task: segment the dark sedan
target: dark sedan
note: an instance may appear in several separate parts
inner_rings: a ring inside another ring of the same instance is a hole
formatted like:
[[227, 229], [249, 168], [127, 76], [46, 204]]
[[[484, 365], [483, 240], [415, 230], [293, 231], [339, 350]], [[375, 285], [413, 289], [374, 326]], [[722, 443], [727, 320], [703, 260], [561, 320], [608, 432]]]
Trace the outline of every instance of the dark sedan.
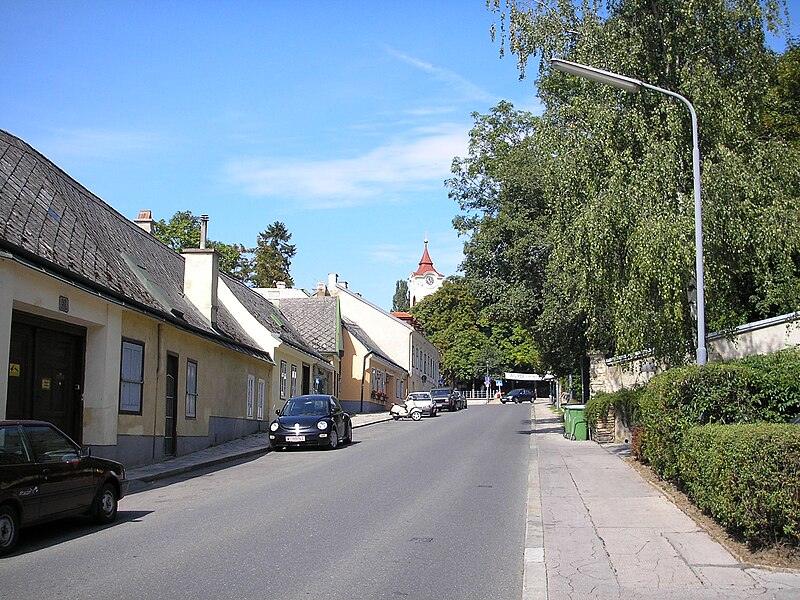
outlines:
[[340, 443], [350, 443], [352, 439], [352, 425], [350, 415], [343, 410], [339, 402], [333, 395], [305, 395], [292, 398], [277, 412], [278, 418], [271, 423], [269, 436], [272, 449], [280, 450], [292, 446], [323, 446], [334, 450]]
[[516, 403], [520, 403], [524, 401], [534, 402], [536, 396], [531, 390], [520, 388], [512, 390], [505, 395], [501, 397], [501, 402], [504, 403], [511, 401]]
[[128, 490], [124, 467], [119, 462], [91, 456], [89, 449], [83, 449], [65, 434], [50, 423], [38, 421], [0, 421], [0, 555], [9, 554], [18, 542], [20, 527], [77, 514], [90, 514], [100, 523], [110, 523], [116, 518], [118, 502]]

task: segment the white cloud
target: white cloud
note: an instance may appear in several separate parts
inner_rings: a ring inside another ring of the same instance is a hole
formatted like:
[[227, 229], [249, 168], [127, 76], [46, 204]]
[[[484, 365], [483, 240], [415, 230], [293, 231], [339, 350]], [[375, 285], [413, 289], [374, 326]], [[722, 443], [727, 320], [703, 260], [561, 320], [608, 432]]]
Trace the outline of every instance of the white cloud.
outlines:
[[359, 205], [368, 202], [391, 202], [404, 192], [441, 188], [443, 181], [449, 176], [452, 157], [466, 155], [469, 130], [463, 125], [445, 124], [440, 126], [414, 130], [404, 138], [393, 140], [353, 158], [309, 161], [255, 158], [229, 161], [225, 169], [227, 180], [250, 195], [260, 197], [291, 199], [308, 208], [327, 208]]
[[60, 157], [69, 156], [80, 158], [108, 158], [124, 156], [145, 152], [151, 152], [156, 148], [163, 146], [164, 140], [159, 133], [140, 131], [129, 131], [105, 129], [85, 129], [55, 129], [51, 131], [49, 140], [41, 144], [55, 155]]
[[460, 75], [452, 71], [437, 66], [417, 58], [405, 54], [387, 46], [386, 49], [389, 54], [395, 58], [417, 69], [429, 74], [435, 79], [457, 91], [461, 100], [478, 101], [493, 104], [497, 103], [500, 99], [499, 97], [486, 91]]

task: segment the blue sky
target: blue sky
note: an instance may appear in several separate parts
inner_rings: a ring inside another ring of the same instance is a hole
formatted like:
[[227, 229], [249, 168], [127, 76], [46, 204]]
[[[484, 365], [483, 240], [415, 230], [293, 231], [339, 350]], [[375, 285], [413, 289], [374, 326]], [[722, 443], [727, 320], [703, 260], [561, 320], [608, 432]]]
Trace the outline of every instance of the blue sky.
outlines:
[[[490, 40], [489, 29], [494, 19], [482, 0], [363, 2], [338, 0], [223, 2], [199, 1], [94, 1], [2, 0], [0, 7], [6, 53], [0, 65], [0, 127], [25, 140], [129, 219], [148, 208], [158, 220], [181, 210], [210, 215], [210, 238], [253, 246], [258, 233], [277, 220], [285, 223], [298, 250], [291, 267], [296, 287], [312, 289], [332, 271], [367, 299], [389, 310], [396, 282], [417, 268], [426, 234], [436, 269], [448, 276], [457, 272], [462, 244], [450, 225], [458, 210], [444, 186], [453, 156], [465, 156], [472, 111], [485, 113], [502, 98], [535, 113], [539, 109], [532, 78], [519, 82], [514, 57], [499, 59], [499, 45]], [[800, 1], [789, 2], [792, 19], [800, 23]]]

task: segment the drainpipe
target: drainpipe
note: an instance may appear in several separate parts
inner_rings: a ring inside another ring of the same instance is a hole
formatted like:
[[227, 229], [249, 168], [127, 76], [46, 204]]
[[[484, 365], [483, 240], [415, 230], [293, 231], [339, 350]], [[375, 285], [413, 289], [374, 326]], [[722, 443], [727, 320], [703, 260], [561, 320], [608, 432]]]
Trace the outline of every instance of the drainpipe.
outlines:
[[369, 356], [374, 354], [374, 351], [370, 350], [364, 357], [362, 367], [362, 372], [360, 402], [360, 412], [363, 413], [364, 393], [364, 387], [366, 372], [366, 363]]

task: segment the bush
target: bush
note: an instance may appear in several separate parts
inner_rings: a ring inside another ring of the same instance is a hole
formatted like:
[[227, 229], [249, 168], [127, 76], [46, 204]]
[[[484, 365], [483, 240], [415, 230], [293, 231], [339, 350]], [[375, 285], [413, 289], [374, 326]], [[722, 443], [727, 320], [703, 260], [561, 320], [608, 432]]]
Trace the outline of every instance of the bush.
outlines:
[[640, 402], [640, 419], [643, 429], [641, 440], [641, 456], [663, 477], [674, 480], [677, 474], [677, 457], [684, 432], [692, 426], [714, 423], [727, 424], [758, 421], [766, 415], [759, 403], [757, 380], [752, 369], [741, 364], [732, 362], [707, 364], [703, 367], [690, 366], [672, 369], [652, 379], [642, 395]]
[[696, 504], [721, 524], [741, 536], [753, 547], [784, 543], [800, 548], [800, 426], [784, 424], [747, 424], [743, 425], [709, 425], [691, 428], [684, 432], [678, 467], [681, 484]]
[[587, 403], [584, 414], [588, 424], [592, 427], [597, 427], [597, 421], [606, 418], [612, 406], [616, 416], [626, 427], [631, 428], [638, 423], [640, 409], [639, 408], [640, 399], [644, 388], [636, 387], [629, 389], [622, 389], [612, 393], [600, 392]]
[[761, 407], [766, 420], [777, 422], [784, 422], [789, 420], [800, 413], [800, 376], [800, 349], [790, 349], [767, 355], [760, 355], [748, 357], [739, 361], [743, 366], [751, 370], [752, 386], [756, 391], [755, 403]]

